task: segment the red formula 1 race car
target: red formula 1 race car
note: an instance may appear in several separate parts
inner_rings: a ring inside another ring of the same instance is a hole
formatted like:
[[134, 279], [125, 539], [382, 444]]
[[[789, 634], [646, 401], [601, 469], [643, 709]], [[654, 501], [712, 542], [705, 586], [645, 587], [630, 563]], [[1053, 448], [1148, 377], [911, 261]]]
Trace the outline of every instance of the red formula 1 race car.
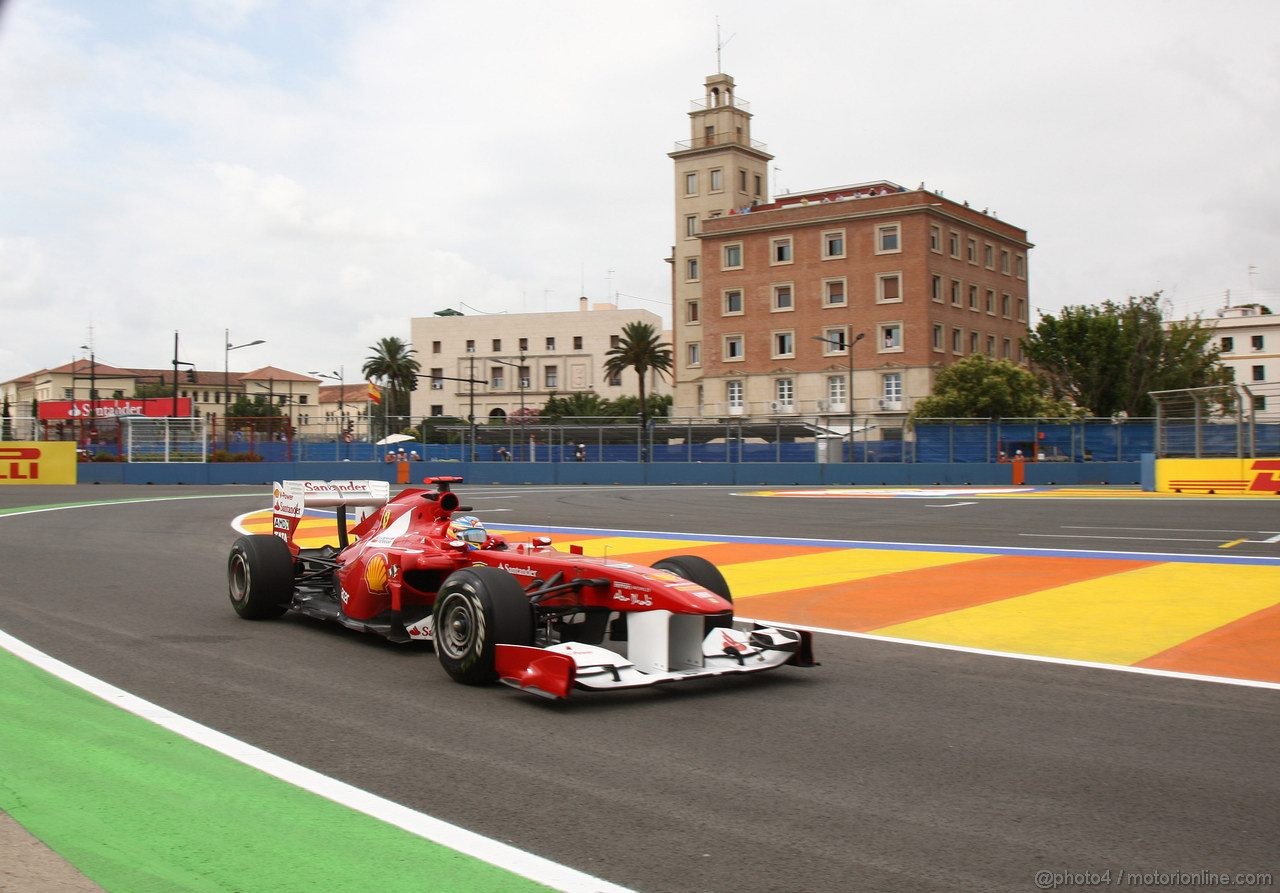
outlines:
[[[242, 536], [232, 546], [228, 564], [229, 596], [236, 613], [247, 619], [275, 619], [290, 610], [403, 642], [433, 642], [442, 667], [454, 680], [467, 684], [503, 683], [544, 697], [567, 698], [573, 689], [615, 689], [772, 669], [783, 665], [813, 666], [810, 633], [734, 621], [731, 595], [722, 574], [709, 562], [695, 555], [666, 558], [651, 567], [584, 555], [580, 546], [559, 552], [545, 535], [514, 543], [488, 533], [476, 518], [454, 516], [467, 511], [451, 488], [461, 477], [433, 477], [434, 489], [409, 488], [390, 499], [389, 484], [378, 481], [288, 481], [274, 485], [273, 534]], [[293, 540], [306, 507], [336, 508], [336, 545], [303, 549]], [[348, 532], [348, 509], [356, 523]]]

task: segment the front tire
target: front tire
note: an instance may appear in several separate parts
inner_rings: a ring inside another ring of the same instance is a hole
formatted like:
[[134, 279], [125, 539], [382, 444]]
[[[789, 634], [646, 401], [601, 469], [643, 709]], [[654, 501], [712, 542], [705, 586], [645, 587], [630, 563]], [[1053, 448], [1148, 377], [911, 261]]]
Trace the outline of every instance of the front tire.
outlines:
[[460, 684], [483, 685], [496, 681], [495, 657], [497, 644], [532, 645], [534, 631], [533, 608], [520, 584], [506, 572], [495, 568], [475, 567], [457, 571], [448, 577], [438, 593], [433, 610], [433, 636], [438, 659], [448, 675]]
[[[652, 565], [656, 569], [666, 570], [690, 581], [722, 597], [732, 605], [733, 599], [727, 582], [718, 568], [711, 562], [698, 556], [684, 555], [664, 559]], [[707, 633], [716, 628], [731, 627], [733, 622], [733, 611], [726, 614], [707, 616], [705, 628]]]
[[286, 612], [292, 600], [294, 586], [293, 557], [286, 543], [275, 535], [266, 534], [239, 537], [233, 545], [228, 561], [228, 588], [231, 604], [240, 617], [253, 620], [278, 618]]

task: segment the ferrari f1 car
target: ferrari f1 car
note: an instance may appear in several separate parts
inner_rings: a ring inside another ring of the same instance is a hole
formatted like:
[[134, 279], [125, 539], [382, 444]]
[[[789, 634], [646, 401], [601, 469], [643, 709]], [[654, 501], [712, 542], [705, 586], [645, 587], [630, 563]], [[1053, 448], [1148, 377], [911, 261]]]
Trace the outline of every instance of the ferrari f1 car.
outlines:
[[[453, 517], [467, 511], [451, 488], [461, 477], [432, 477], [434, 489], [408, 488], [391, 499], [388, 483], [377, 481], [287, 481], [273, 485], [273, 533], [238, 537], [228, 560], [229, 598], [234, 609], [243, 619], [275, 619], [290, 611], [405, 642], [433, 643], [441, 666], [454, 681], [474, 685], [500, 682], [548, 698], [567, 698], [573, 689], [617, 689], [813, 664], [810, 633], [734, 621], [731, 593], [721, 572], [705, 558], [689, 555], [663, 559], [650, 567], [585, 554], [579, 545], [559, 552], [545, 535], [514, 543], [488, 533], [477, 520]], [[308, 507], [336, 509], [336, 545], [303, 549], [295, 540], [301, 518]]]

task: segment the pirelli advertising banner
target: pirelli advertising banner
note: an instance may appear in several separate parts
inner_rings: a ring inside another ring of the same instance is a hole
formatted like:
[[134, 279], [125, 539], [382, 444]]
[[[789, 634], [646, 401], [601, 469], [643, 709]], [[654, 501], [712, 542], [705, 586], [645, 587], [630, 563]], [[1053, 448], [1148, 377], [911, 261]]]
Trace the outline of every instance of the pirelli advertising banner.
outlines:
[[77, 484], [75, 442], [60, 442], [0, 442], [0, 485], [63, 484]]
[[1156, 461], [1156, 491], [1174, 493], [1241, 496], [1280, 496], [1280, 458], [1256, 458], [1252, 459], [1161, 459]]

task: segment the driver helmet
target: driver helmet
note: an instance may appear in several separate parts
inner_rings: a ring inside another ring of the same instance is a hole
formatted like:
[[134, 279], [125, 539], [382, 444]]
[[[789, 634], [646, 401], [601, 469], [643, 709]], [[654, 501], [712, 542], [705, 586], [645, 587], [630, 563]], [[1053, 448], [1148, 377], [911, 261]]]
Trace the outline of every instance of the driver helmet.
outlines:
[[469, 515], [452, 518], [449, 528], [451, 539], [461, 540], [474, 548], [482, 545], [488, 540], [488, 534], [483, 524], [478, 517]]

